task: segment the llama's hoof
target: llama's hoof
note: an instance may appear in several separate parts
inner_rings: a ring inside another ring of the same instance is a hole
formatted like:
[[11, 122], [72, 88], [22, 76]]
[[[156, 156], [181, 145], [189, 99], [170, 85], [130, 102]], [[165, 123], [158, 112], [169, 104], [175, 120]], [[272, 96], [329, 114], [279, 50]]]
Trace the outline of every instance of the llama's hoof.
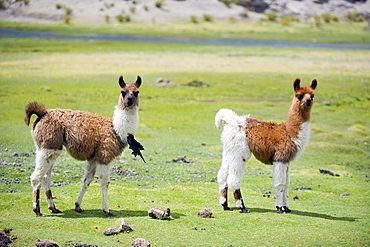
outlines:
[[36, 213], [36, 217], [45, 217], [45, 215], [41, 213]]
[[283, 207], [276, 206], [277, 210], [277, 213], [284, 214], [293, 212], [286, 206], [283, 206]]
[[104, 211], [104, 212], [107, 218], [108, 217], [115, 217], [115, 215], [113, 213], [107, 212]]
[[276, 206], [277, 212], [277, 213], [281, 214], [285, 214], [286, 212], [283, 211], [283, 207]]
[[250, 213], [250, 210], [245, 209], [241, 209], [241, 213]]
[[233, 210], [229, 207], [224, 207], [224, 209], [223, 207], [224, 211], [231, 211]]
[[291, 210], [286, 206], [283, 207], [283, 208], [286, 214], [287, 213], [291, 213], [293, 211]]
[[79, 207], [76, 207], [75, 210], [76, 212], [81, 213], [85, 211]]
[[52, 212], [53, 213], [61, 213], [63, 212], [59, 210], [54, 207], [55, 208], [49, 208]]

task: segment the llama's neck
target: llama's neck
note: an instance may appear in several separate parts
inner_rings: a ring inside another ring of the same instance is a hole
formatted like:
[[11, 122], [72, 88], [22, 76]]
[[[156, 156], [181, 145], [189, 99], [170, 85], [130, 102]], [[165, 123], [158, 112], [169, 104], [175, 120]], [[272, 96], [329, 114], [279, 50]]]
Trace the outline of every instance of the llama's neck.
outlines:
[[297, 159], [304, 150], [308, 144], [310, 135], [310, 112], [311, 108], [301, 109], [298, 103], [293, 100], [288, 116], [286, 124], [286, 128], [288, 133], [296, 145], [297, 149], [297, 153], [294, 159]]
[[122, 109], [116, 105], [113, 118], [113, 125], [114, 129], [116, 132], [120, 137], [123, 143], [127, 143], [127, 138], [128, 134], [130, 134], [135, 135], [138, 128], [139, 119], [138, 110], [138, 106], [133, 106], [135, 107], [127, 109]]

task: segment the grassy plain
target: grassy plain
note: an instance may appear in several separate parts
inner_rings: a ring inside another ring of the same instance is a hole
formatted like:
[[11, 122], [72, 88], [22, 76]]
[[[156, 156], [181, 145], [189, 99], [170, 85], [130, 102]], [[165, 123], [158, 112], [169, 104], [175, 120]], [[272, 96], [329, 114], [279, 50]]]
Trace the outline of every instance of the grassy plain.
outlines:
[[[370, 241], [369, 147], [370, 143], [370, 51], [360, 51], [294, 48], [205, 46], [165, 44], [153, 44], [2, 38], [0, 42], [0, 160], [0, 229], [10, 229], [17, 238], [13, 246], [32, 246], [36, 239], [54, 240], [62, 246], [76, 243], [103, 246], [127, 246], [136, 238], [145, 238], [156, 246], [367, 246]], [[137, 75], [142, 76], [140, 123], [137, 139], [144, 145], [147, 165], [136, 159], [127, 151], [113, 162], [109, 202], [111, 211], [116, 214], [115, 218], [103, 218], [100, 190], [97, 179], [90, 187], [81, 206], [87, 211], [81, 214], [73, 211], [74, 202], [79, 192], [83, 163], [73, 160], [64, 152], [58, 160], [53, 173], [55, 203], [63, 214], [51, 214], [43, 199], [40, 208], [48, 217], [36, 218], [32, 211], [30, 177], [34, 164], [34, 148], [28, 127], [23, 123], [23, 108], [29, 102], [36, 101], [44, 103], [48, 108], [67, 108], [85, 110], [106, 116], [112, 116], [119, 92], [117, 79], [122, 73], [127, 81], [134, 81]], [[238, 210], [223, 212], [218, 202], [216, 175], [220, 164], [222, 148], [219, 139], [221, 131], [214, 127], [214, 116], [218, 109], [224, 107], [265, 120], [284, 122], [292, 97], [292, 83], [297, 76], [307, 85], [314, 77], [319, 81], [312, 114], [312, 134], [309, 146], [301, 158], [291, 166], [290, 202], [293, 214], [279, 215], [274, 209], [275, 200], [262, 196], [273, 192], [270, 166], [265, 166], [253, 158], [248, 162], [242, 188], [247, 207], [253, 212], [241, 215]], [[135, 231], [112, 236], [101, 234], [105, 229], [116, 224], [119, 217], [125, 218]], [[150, 219], [146, 211], [152, 206], [171, 209], [173, 219], [162, 221]], [[158, 77], [172, 80], [178, 87], [157, 88], [153, 84]], [[197, 218], [196, 213], [206, 207], [212, 209], [214, 218], [209, 219]], [[211, 85], [203, 88], [188, 87], [187, 82], [199, 80]], [[172, 163], [171, 160], [184, 156], [192, 163]], [[326, 169], [341, 176], [333, 176], [321, 174], [318, 169]], [[349, 192], [349, 196], [339, 196], [344, 192]], [[116, 171], [127, 171], [124, 176]], [[30, 157], [20, 155], [26, 152]], [[300, 198], [293, 200], [294, 194]]]

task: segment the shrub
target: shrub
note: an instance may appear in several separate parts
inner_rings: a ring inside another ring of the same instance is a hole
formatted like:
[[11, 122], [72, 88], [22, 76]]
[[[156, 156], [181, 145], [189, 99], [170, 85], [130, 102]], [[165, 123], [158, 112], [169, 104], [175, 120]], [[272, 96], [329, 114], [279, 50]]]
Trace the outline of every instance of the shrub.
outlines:
[[328, 13], [326, 13], [322, 15], [323, 20], [327, 23], [330, 23], [332, 19], [332, 16]]
[[71, 19], [70, 15], [65, 15], [64, 17], [64, 21], [66, 24], [70, 24]]
[[291, 21], [291, 18], [287, 17], [283, 17], [280, 21], [282, 25], [289, 26]]
[[242, 16], [240, 17], [247, 18], [248, 18], [249, 14], [248, 16], [248, 12], [246, 9], [244, 12], [240, 14]]
[[110, 22], [110, 16], [109, 15], [105, 15], [105, 22], [108, 23]]
[[0, 0], [0, 9], [6, 9], [6, 8], [5, 4], [3, 0]]
[[148, 11], [149, 9], [150, 8], [146, 5], [143, 6], [143, 7], [145, 11]]
[[164, 0], [160, 0], [160, 1], [155, 2], [155, 6], [158, 8], [161, 8], [163, 5]]
[[67, 8], [65, 9], [66, 13], [67, 16], [71, 15], [72, 11], [72, 9], [71, 8]]
[[198, 20], [196, 16], [192, 15], [191, 18], [191, 22], [195, 24], [199, 23], [198, 22]]
[[273, 12], [268, 13], [264, 14], [266, 15], [269, 21], [276, 21], [277, 19], [277, 13]]
[[29, 4], [30, 0], [23, 0], [24, 4], [27, 5]]
[[337, 22], [339, 22], [339, 18], [335, 16], [332, 16], [332, 21]]
[[318, 27], [318, 29], [321, 25], [321, 18], [319, 16], [315, 16], [317, 17], [314, 17], [316, 27]]
[[358, 18], [357, 16], [355, 20], [357, 21], [355, 22], [364, 22], [365, 20], [366, 19], [362, 16], [358, 16]]
[[203, 15], [204, 21], [212, 22], [213, 21], [213, 17], [212, 16], [208, 14], [205, 14]]
[[354, 12], [348, 12], [347, 17], [349, 20], [350, 21], [354, 22], [356, 19], [356, 13]]
[[229, 22], [235, 23], [234, 22], [236, 21], [234, 16], [230, 16], [229, 18]]
[[136, 9], [133, 5], [131, 8], [130, 6], [130, 9], [131, 13], [135, 13]]
[[56, 4], [56, 8], [59, 9], [63, 8], [62, 7], [62, 5], [60, 4]]
[[230, 7], [230, 6], [232, 2], [231, 0], [218, 0], [223, 3], [228, 7]]
[[130, 15], [125, 15], [125, 16], [121, 14], [116, 16], [117, 21], [122, 23], [125, 22], [130, 22], [131, 20], [131, 19]]

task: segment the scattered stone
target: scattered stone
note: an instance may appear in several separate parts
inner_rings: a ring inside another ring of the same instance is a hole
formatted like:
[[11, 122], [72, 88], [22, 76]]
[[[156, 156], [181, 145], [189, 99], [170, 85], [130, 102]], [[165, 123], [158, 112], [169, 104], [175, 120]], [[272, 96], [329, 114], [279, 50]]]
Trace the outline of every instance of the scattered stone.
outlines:
[[210, 85], [202, 81], [194, 80], [190, 82], [187, 84], [187, 85], [191, 87], [210, 87]]
[[159, 219], [163, 220], [169, 218], [170, 216], [170, 209], [168, 208], [165, 210], [162, 209], [157, 207], [151, 207], [149, 211], [148, 209], [148, 215], [151, 217], [155, 219]]
[[312, 188], [306, 187], [303, 187], [299, 188], [295, 188], [295, 190], [312, 190]]
[[103, 233], [108, 236], [111, 235], [117, 234], [121, 232], [128, 232], [133, 230], [132, 228], [125, 219], [121, 218], [118, 220], [120, 221], [120, 225], [118, 229], [114, 227], [111, 227], [104, 231]]
[[36, 240], [35, 243], [36, 246], [39, 247], [58, 247], [60, 246], [56, 243], [52, 241], [46, 240]]
[[197, 213], [197, 217], [207, 218], [211, 218], [213, 213], [211, 210], [212, 209], [206, 208]]
[[347, 196], [351, 194], [349, 192], [345, 192], [339, 195], [342, 196]]
[[332, 176], [339, 176], [337, 177], [341, 176], [339, 174], [335, 174], [332, 172], [327, 170], [319, 169], [320, 173], [324, 174], [328, 174]]
[[190, 229], [194, 230], [198, 230], [198, 228], [199, 227], [195, 226]]
[[325, 105], [330, 106], [332, 104], [328, 101], [323, 101], [322, 104]]
[[134, 240], [131, 245], [133, 247], [150, 247], [151, 245], [149, 241], [142, 238], [138, 238]]
[[157, 87], [161, 87], [165, 86], [172, 87], [176, 87], [179, 85], [175, 83], [174, 84], [171, 80], [160, 78], [158, 78], [155, 83], [154, 85]]
[[294, 195], [293, 200], [299, 199], [298, 195]]
[[180, 157], [176, 159], [172, 159], [172, 161], [170, 162], [174, 163], [181, 162], [186, 163], [190, 163], [192, 162], [186, 159], [188, 157], [184, 156], [182, 157]]

